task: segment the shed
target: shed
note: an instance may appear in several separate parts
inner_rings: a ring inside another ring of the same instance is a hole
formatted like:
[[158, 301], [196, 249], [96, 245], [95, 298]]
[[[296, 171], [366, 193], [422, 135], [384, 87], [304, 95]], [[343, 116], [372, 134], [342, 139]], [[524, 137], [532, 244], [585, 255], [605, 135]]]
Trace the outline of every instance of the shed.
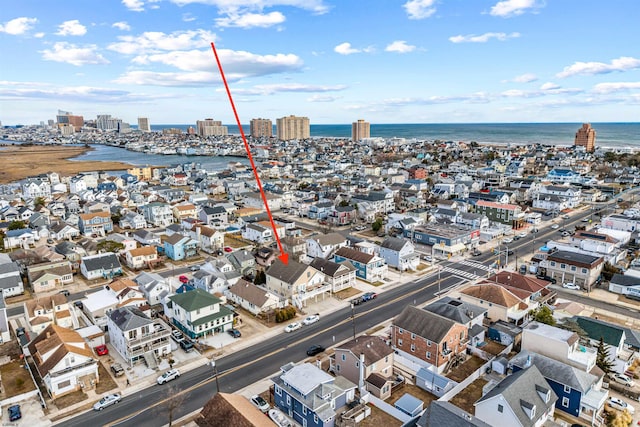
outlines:
[[412, 417], [414, 417], [421, 413], [423, 409], [424, 402], [417, 398], [407, 393], [405, 393], [401, 398], [397, 400], [395, 404], [395, 408]]
[[506, 374], [508, 365], [508, 361], [505, 357], [501, 357], [492, 361], [491, 368], [493, 371], [499, 374], [504, 375]]

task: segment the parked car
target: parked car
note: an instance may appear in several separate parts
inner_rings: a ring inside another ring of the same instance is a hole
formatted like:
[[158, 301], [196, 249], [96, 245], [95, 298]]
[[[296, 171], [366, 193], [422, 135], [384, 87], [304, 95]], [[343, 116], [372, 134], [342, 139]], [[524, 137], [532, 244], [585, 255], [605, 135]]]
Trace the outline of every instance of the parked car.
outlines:
[[21, 412], [20, 405], [13, 405], [8, 408], [9, 417], [9, 421], [11, 422], [16, 421], [22, 418]]
[[512, 238], [504, 238], [502, 241], [502, 243], [506, 244], [514, 242]]
[[157, 383], [161, 385], [162, 384], [180, 377], [180, 373], [178, 369], [171, 369], [163, 374], [157, 378]]
[[190, 271], [194, 272], [200, 270], [200, 266], [196, 265], [190, 267]]
[[536, 275], [536, 278], [547, 281], [552, 282], [550, 283], [554, 284], [558, 281], [556, 279], [546, 275], [537, 274], [539, 275]]
[[323, 346], [319, 345], [312, 345], [312, 346], [308, 348], [307, 353], [308, 356], [314, 356], [324, 351], [325, 349]]
[[585, 222], [589, 222], [590, 221], [589, 218], [584, 218], [580, 221]]
[[234, 250], [230, 247], [224, 247], [224, 251], [227, 252], [231, 252]]
[[630, 405], [626, 402], [621, 399], [614, 397], [610, 397], [607, 402], [608, 405], [615, 409], [622, 411], [627, 410], [630, 414], [634, 414], [635, 410], [633, 406]]
[[187, 276], [181, 275], [180, 275], [178, 279], [179, 279], [180, 282], [184, 284], [189, 282], [189, 278]]
[[98, 356], [101, 356], [109, 354], [107, 346], [103, 344], [96, 347], [95, 346], [95, 351]]
[[233, 338], [237, 338], [241, 337], [241, 333], [238, 329], [232, 328], [227, 331]]
[[284, 328], [284, 332], [289, 333], [301, 328], [302, 326], [301, 324], [297, 322], [294, 322], [288, 325]]
[[363, 302], [361, 297], [358, 297], [351, 300], [350, 303], [355, 306], [355, 305], [359, 305]]
[[182, 332], [178, 330], [172, 330], [171, 334], [171, 338], [175, 340], [173, 341], [180, 342], [183, 340], [184, 340], [184, 336]]
[[258, 395], [253, 395], [250, 400], [252, 404], [253, 404], [264, 413], [268, 412], [270, 408], [270, 406], [266, 400], [260, 396]]
[[519, 232], [517, 236], [521, 238], [525, 238], [527, 235], [527, 233], [525, 232]]
[[74, 301], [74, 303], [75, 307], [79, 309], [79, 310], [83, 310], [83, 305], [82, 301]]
[[567, 282], [567, 283], [562, 284], [563, 288], [573, 290], [580, 290], [581, 288], [580, 286], [575, 284], [576, 283]]
[[507, 250], [507, 255], [511, 256], [515, 254], [516, 253], [512, 250]]
[[68, 290], [64, 289], [65, 290], [60, 290], [62, 291], [58, 292], [66, 297], [69, 297], [70, 296], [70, 292]]
[[481, 256], [482, 254], [482, 252], [476, 249], [474, 249], [471, 253], [471, 255], [475, 257], [476, 256]]
[[431, 262], [432, 260], [432, 256], [428, 255], [424, 255], [426, 256], [423, 256], [423, 259], [428, 262]]
[[93, 405], [93, 410], [101, 411], [105, 408], [114, 404], [118, 403], [121, 399], [121, 395], [118, 393], [112, 393], [114, 394], [109, 394], [105, 396]]
[[183, 339], [183, 340], [179, 342], [180, 347], [187, 353], [192, 351], [194, 347], [194, 344], [190, 341], [186, 339]]
[[372, 300], [376, 298], [377, 297], [377, 293], [373, 292], [368, 292], [362, 295], [362, 301], [364, 302]]
[[566, 214], [561, 217], [564, 219], [570, 219], [570, 216]]
[[559, 227], [559, 225], [558, 224], [555, 224], [551, 225], [551, 228], [554, 229], [558, 229]]
[[621, 374], [614, 374], [613, 376], [613, 380], [628, 387], [632, 387], [636, 384], [634, 382], [629, 376]]
[[310, 325], [319, 321], [319, 315], [317, 314], [312, 314], [314, 315], [310, 315], [305, 318], [302, 323], [305, 325]]
[[110, 368], [114, 375], [117, 377], [121, 376], [125, 374], [125, 372], [121, 364], [119, 363], [113, 363]]

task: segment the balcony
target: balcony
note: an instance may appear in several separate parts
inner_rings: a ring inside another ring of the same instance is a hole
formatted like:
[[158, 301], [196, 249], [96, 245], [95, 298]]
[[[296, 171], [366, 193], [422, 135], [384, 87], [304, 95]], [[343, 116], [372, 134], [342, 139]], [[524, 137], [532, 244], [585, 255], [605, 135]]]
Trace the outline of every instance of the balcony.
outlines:
[[145, 344], [165, 338], [168, 339], [170, 335], [170, 329], [162, 324], [163, 328], [159, 329], [151, 333], [145, 334], [137, 338], [127, 340], [127, 345], [129, 348]]

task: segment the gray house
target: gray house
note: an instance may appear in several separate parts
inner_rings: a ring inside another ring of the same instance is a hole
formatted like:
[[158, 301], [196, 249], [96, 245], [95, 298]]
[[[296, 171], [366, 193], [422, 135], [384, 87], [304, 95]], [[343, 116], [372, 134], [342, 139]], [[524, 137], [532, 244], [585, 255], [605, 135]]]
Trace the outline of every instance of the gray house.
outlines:
[[3, 256], [0, 260], [0, 290], [4, 298], [16, 295], [20, 295], [24, 293], [24, 285], [20, 273], [20, 269], [16, 263], [11, 261], [8, 257]]
[[388, 237], [381, 243], [379, 253], [388, 265], [402, 271], [409, 270], [416, 270], [419, 264], [419, 254], [415, 250], [414, 244], [408, 240], [392, 237]]

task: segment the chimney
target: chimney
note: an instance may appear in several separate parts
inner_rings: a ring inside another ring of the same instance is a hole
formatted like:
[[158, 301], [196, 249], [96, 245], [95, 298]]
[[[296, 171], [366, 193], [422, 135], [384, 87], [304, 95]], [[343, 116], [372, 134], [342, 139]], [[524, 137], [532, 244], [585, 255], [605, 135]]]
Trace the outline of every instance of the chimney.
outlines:
[[360, 390], [361, 395], [365, 394], [365, 387], [364, 383], [365, 377], [364, 379], [365, 373], [365, 357], [363, 353], [360, 353], [359, 370], [359, 381], [358, 385]]

